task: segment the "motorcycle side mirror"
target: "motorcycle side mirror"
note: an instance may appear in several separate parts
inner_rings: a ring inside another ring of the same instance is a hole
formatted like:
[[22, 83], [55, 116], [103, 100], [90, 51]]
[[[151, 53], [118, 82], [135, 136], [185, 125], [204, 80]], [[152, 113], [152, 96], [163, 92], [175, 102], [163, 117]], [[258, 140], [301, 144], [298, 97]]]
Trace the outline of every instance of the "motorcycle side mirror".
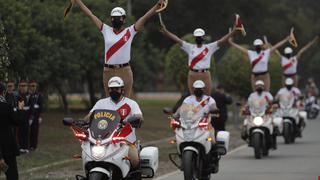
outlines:
[[73, 118], [64, 118], [63, 121], [63, 125], [67, 126], [71, 126], [74, 122]]
[[170, 115], [173, 114], [173, 109], [168, 107], [164, 107], [166, 108], [163, 108], [163, 112], [166, 114]]

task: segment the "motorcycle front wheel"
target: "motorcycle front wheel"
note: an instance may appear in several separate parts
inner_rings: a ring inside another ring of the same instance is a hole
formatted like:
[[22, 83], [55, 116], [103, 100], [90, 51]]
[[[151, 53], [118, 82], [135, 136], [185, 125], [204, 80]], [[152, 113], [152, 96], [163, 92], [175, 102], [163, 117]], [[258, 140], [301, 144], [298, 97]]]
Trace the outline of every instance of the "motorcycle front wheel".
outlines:
[[195, 180], [196, 178], [196, 153], [192, 151], [184, 151], [182, 157], [182, 167], [184, 174], [184, 179], [187, 180]]
[[106, 174], [99, 172], [94, 172], [90, 173], [88, 180], [112, 180], [112, 177], [108, 177]]
[[283, 129], [283, 133], [285, 144], [290, 144], [292, 141], [293, 135], [292, 131], [293, 133], [292, 125], [290, 123], [286, 122], [287, 123], [284, 123]]
[[251, 140], [254, 150], [254, 154], [256, 159], [261, 159], [262, 157], [263, 146], [262, 142], [262, 138], [263, 138], [261, 134], [259, 133], [254, 133], [252, 136], [252, 140]]

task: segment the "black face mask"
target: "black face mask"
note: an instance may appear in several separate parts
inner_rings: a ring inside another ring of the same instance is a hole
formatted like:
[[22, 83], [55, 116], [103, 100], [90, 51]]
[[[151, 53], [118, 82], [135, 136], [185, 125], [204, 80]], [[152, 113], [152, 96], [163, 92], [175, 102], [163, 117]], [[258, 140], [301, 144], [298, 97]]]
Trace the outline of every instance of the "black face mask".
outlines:
[[194, 91], [194, 95], [199, 98], [203, 96], [203, 92], [204, 93], [202, 89], [195, 89]]
[[124, 23], [121, 19], [120, 21], [120, 17], [113, 17], [113, 18], [112, 22], [111, 20], [113, 28], [118, 29], [120, 29]]
[[290, 57], [291, 59], [291, 54], [285, 54], [284, 56], [289, 59]]
[[257, 93], [260, 94], [263, 92], [263, 88], [260, 87], [256, 89]]
[[120, 97], [121, 97], [121, 93], [120, 93], [117, 91], [110, 91], [109, 93], [112, 100], [115, 101], [119, 101]]
[[260, 53], [262, 49], [261, 46], [255, 46], [255, 50], [259, 53]]
[[202, 45], [202, 44], [204, 40], [202, 37], [196, 37], [195, 40], [197, 45]]
[[293, 86], [292, 85], [288, 85], [285, 87], [289, 90], [291, 90]]

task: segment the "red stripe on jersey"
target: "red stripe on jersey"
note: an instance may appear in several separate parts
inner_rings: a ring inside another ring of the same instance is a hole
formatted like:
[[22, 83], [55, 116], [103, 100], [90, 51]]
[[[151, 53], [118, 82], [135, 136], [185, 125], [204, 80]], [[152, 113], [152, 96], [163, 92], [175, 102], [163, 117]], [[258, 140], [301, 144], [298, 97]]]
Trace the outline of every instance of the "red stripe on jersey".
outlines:
[[121, 118], [121, 120], [123, 120], [129, 115], [131, 111], [131, 107], [126, 103], [125, 104], [121, 106], [118, 110], [116, 110], [119, 114]]
[[191, 63], [189, 68], [192, 69], [193, 69], [196, 64], [205, 57], [209, 50], [207, 47], [202, 51], [202, 52], [195, 57], [193, 58], [195, 59], [192, 59]]
[[294, 63], [294, 59], [288, 61], [290, 62], [282, 66], [283, 70], [285, 71], [291, 67], [292, 67]]
[[263, 59], [264, 55], [264, 53], [263, 53], [261, 54], [257, 57], [257, 58], [253, 60], [252, 65], [252, 69]]
[[208, 97], [208, 98], [204, 100], [201, 102], [200, 101], [200, 106], [203, 107], [208, 104], [210, 97]]
[[268, 96], [265, 96], [266, 101], [269, 102], [269, 100]]
[[130, 38], [131, 36], [131, 32], [130, 34], [129, 28], [122, 38], [113, 45], [110, 47], [106, 53], [106, 62], [123, 46]]

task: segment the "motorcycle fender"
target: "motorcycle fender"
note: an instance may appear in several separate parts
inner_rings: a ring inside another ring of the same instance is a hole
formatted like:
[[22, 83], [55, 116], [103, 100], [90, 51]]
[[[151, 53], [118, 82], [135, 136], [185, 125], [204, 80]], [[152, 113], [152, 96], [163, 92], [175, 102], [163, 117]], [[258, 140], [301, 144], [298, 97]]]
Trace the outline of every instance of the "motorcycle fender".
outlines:
[[252, 132], [252, 134], [257, 133], [261, 133], [264, 137], [265, 134], [263, 130], [259, 129], [254, 129]]
[[183, 152], [186, 151], [192, 151], [196, 153], [198, 156], [199, 152], [197, 148], [196, 150], [196, 148], [191, 146], [188, 146], [184, 148], [183, 151]]
[[292, 124], [292, 121], [289, 119], [285, 119], [284, 118], [283, 123], [288, 123]]
[[103, 168], [99, 167], [96, 167], [92, 169], [91, 168], [90, 172], [100, 172], [106, 174], [109, 178], [110, 176], [111, 175], [109, 171]]

